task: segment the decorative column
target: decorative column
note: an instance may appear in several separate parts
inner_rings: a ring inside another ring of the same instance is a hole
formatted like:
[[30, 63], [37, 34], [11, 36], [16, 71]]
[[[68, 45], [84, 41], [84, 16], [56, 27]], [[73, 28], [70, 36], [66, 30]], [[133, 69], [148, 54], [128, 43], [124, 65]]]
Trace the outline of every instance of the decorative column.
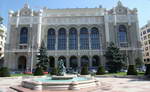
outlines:
[[39, 12], [39, 17], [38, 26], [37, 39], [38, 49], [40, 47], [41, 41], [41, 34], [42, 22], [42, 15], [43, 11], [41, 9]]
[[81, 66], [81, 62], [80, 49], [80, 28], [78, 28], [77, 31], [78, 43], [78, 63], [77, 61], [78, 65], [78, 68], [82, 67]]
[[55, 37], [56, 35], [55, 40], [55, 49], [57, 52], [58, 48], [58, 32], [56, 28], [55, 33]]
[[[7, 33], [7, 37], [6, 41], [7, 39], [6, 43], [9, 44], [10, 42], [10, 37], [11, 25], [11, 21], [12, 23], [11, 19], [14, 12], [15, 11], [9, 11], [8, 26]], [[7, 48], [7, 50], [9, 49], [11, 48]]]
[[92, 63], [91, 56], [92, 58], [91, 54], [92, 50], [91, 45], [91, 36], [90, 38], [91, 33], [89, 29], [88, 28], [88, 32], [89, 36], [88, 34], [89, 42], [89, 51], [88, 49], [89, 57], [89, 67], [92, 67]]
[[91, 33], [89, 29], [88, 28], [88, 32], [89, 42], [89, 49], [91, 53], [91, 36], [90, 38]]
[[129, 51], [128, 55], [129, 53], [129, 63], [128, 61], [129, 65], [134, 65], [135, 55], [134, 56], [134, 51]]
[[78, 42], [78, 54], [80, 50], [80, 29], [77, 30]]
[[17, 28], [19, 24], [20, 18], [20, 14], [19, 16], [20, 12], [18, 9], [17, 16], [16, 27]]
[[67, 39], [66, 37], [66, 42], [67, 48], [66, 46], [67, 50], [67, 57], [69, 54], [69, 31], [70, 30], [66, 29], [66, 33]]
[[109, 42], [110, 42], [109, 29], [109, 21], [108, 17], [109, 19], [107, 11], [105, 11], [104, 21], [105, 25], [105, 33], [106, 39], [106, 43], [107, 47]]
[[81, 58], [82, 57], [78, 56], [78, 66], [80, 69], [81, 65]]
[[105, 66], [106, 61], [105, 63], [106, 60], [104, 56], [102, 55], [100, 56], [100, 60], [99, 64], [102, 64], [100, 65]]
[[58, 58], [56, 55], [55, 60], [55, 66], [54, 64], [55, 68], [57, 68], [57, 64]]
[[66, 60], [66, 67], [69, 68], [70, 66], [69, 57], [67, 55]]
[[33, 23], [33, 19], [34, 13], [33, 15], [33, 11], [32, 9], [30, 20], [30, 26], [31, 28]]
[[91, 56], [87, 57], [89, 58], [89, 67], [92, 67], [92, 57]]
[[66, 66], [68, 69], [70, 65], [69, 64], [69, 29], [66, 29], [67, 41], [66, 39], [67, 49], [67, 53], [66, 62]]

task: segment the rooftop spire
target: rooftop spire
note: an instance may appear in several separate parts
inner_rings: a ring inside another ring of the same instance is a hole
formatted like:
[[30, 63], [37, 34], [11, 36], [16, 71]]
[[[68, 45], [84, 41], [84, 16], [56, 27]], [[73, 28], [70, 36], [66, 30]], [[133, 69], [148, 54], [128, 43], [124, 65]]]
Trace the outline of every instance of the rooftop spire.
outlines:
[[118, 0], [118, 6], [122, 6], [122, 4], [121, 0]]
[[24, 6], [24, 8], [29, 8], [28, 0], [26, 0]]

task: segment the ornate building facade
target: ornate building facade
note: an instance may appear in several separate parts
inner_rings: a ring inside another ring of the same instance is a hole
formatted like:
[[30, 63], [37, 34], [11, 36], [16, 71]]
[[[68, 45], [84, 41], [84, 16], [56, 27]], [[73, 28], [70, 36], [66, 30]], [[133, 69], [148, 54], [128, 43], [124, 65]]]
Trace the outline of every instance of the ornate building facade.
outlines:
[[9, 29], [8, 39], [6, 48], [5, 59], [5, 65], [11, 69], [16, 70], [24, 70], [29, 69], [34, 67], [37, 62], [36, 57], [38, 51], [42, 40], [44, 40], [48, 51], [48, 55], [50, 59], [50, 67], [57, 67], [57, 62], [60, 58], [64, 60], [66, 68], [75, 67], [79, 68], [87, 64], [91, 67], [96, 67], [100, 65], [105, 65], [106, 60], [103, 56], [109, 43], [113, 42], [119, 47], [122, 52], [128, 56], [127, 58], [128, 64], [134, 64], [134, 58], [141, 56], [140, 40], [139, 33], [139, 29], [137, 13], [137, 9], [131, 9], [124, 7], [120, 1], [119, 1], [116, 7], [109, 10], [101, 7], [97, 8], [91, 8], [57, 9], [49, 9], [45, 8], [41, 10], [37, 11], [32, 10], [27, 4], [20, 10], [16, 12], [12, 11], [9, 12], [9, 26], [8, 31]]
[[140, 33], [141, 36], [141, 38], [143, 53], [143, 59], [145, 64], [150, 64], [150, 22], [149, 22], [141, 28], [140, 31], [141, 35]]
[[0, 67], [2, 67], [4, 62], [4, 50], [6, 39], [6, 34], [7, 28], [3, 25], [2, 20], [3, 22], [3, 18], [0, 17]]

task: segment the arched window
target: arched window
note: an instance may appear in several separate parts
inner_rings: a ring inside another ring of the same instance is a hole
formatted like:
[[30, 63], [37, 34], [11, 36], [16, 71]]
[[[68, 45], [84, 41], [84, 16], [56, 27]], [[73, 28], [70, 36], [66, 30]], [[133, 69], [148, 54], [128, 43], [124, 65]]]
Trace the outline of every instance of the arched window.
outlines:
[[120, 25], [119, 28], [119, 36], [118, 34], [119, 38], [118, 36], [119, 42], [121, 47], [123, 47], [127, 45], [127, 30], [125, 26], [124, 25]]
[[28, 28], [24, 27], [22, 29], [21, 27], [20, 36], [20, 44], [27, 44], [28, 36]]
[[51, 29], [48, 30], [47, 43], [47, 49], [50, 50], [55, 50], [55, 30], [51, 28]]
[[86, 28], [81, 28], [80, 31], [80, 49], [89, 49], [89, 38], [88, 29]]
[[75, 28], [71, 28], [69, 31], [69, 49], [73, 50], [78, 49], [78, 43], [77, 34], [77, 30]]
[[64, 28], [60, 28], [62, 29], [59, 29], [58, 34], [58, 50], [65, 50], [67, 45], [66, 44], [66, 30]]
[[94, 27], [94, 28], [91, 29], [91, 49], [100, 49], [100, 40], [99, 33], [98, 29]]

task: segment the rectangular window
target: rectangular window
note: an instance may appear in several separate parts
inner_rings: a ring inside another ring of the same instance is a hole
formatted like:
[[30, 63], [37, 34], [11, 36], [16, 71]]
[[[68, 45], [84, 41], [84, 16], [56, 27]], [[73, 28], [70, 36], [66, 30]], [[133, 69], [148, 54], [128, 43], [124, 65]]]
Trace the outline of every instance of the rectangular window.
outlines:
[[150, 40], [148, 41], [149, 43], [150, 45]]
[[149, 56], [149, 52], [148, 53], [147, 51], [146, 56]]
[[145, 50], [146, 52], [148, 49], [148, 47], [146, 47]]
[[146, 31], [143, 31], [143, 35], [146, 34]]
[[145, 41], [144, 44], [147, 45], [147, 41]]
[[144, 40], [148, 39], [147, 38], [147, 36], [144, 36]]
[[148, 38], [150, 38], [150, 34], [149, 33]]
[[150, 29], [148, 29], [147, 32], [148, 34], [150, 31]]

